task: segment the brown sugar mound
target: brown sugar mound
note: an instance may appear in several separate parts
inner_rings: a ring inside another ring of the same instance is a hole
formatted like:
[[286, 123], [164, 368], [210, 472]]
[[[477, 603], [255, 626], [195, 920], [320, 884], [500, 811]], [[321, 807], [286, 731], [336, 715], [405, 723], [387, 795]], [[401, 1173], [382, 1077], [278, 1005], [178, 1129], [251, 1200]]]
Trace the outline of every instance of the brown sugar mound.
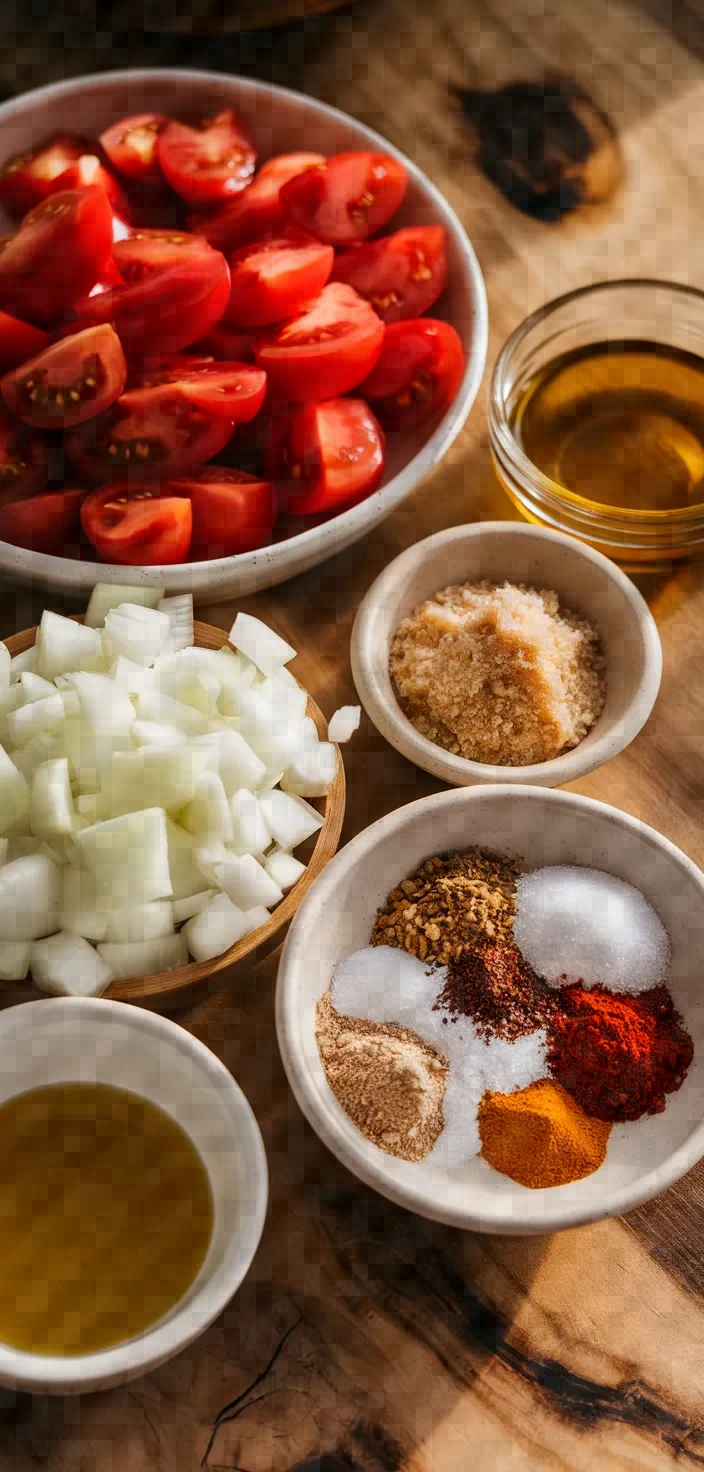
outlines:
[[490, 764], [519, 766], [548, 761], [580, 743], [603, 710], [605, 694], [604, 662], [595, 628], [561, 606], [555, 591], [484, 582], [448, 586], [417, 607], [398, 627], [391, 645], [389, 669], [401, 707], [418, 730], [434, 743], [469, 760]]

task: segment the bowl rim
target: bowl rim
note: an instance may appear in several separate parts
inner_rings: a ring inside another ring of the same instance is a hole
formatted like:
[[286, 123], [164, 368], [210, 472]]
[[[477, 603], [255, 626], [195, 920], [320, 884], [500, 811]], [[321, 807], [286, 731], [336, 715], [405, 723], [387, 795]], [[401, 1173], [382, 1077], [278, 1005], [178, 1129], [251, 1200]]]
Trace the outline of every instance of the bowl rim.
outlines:
[[309, 892], [289, 931], [279, 966], [276, 991], [276, 1026], [281, 1056], [291, 1089], [304, 1115], [320, 1139], [339, 1161], [365, 1184], [403, 1208], [430, 1219], [467, 1230], [514, 1235], [542, 1234], [605, 1219], [628, 1211], [666, 1189], [693, 1167], [704, 1154], [704, 1117], [699, 1121], [686, 1141], [675, 1149], [663, 1164], [646, 1172], [630, 1185], [612, 1190], [606, 1205], [556, 1203], [552, 1210], [550, 1189], [534, 1190], [518, 1210], [509, 1201], [496, 1210], [472, 1211], [470, 1186], [466, 1187], [467, 1205], [460, 1207], [442, 1204], [442, 1183], [446, 1172], [437, 1169], [437, 1187], [400, 1183], [386, 1175], [383, 1152], [375, 1149], [353, 1125], [349, 1137], [343, 1138], [336, 1119], [308, 1069], [301, 1045], [302, 1028], [298, 981], [305, 967], [305, 956], [310, 935], [315, 933], [316, 909], [329, 900], [336, 887], [341, 895], [347, 892], [346, 882], [375, 842], [380, 829], [396, 834], [422, 818], [429, 808], [442, 811], [458, 803], [525, 798], [601, 815], [617, 829], [627, 829], [662, 853], [689, 876], [699, 889], [704, 906], [704, 873], [682, 850], [652, 827], [609, 804], [575, 793], [539, 787], [498, 784], [447, 790], [398, 808], [360, 832], [341, 850]]
[[[216, 1088], [221, 1098], [227, 1101], [230, 1128], [243, 1142], [252, 1162], [252, 1210], [241, 1214], [241, 1227], [234, 1240], [242, 1251], [231, 1280], [222, 1285], [206, 1308], [213, 1276], [206, 1278], [192, 1298], [187, 1293], [168, 1316], [129, 1340], [88, 1354], [72, 1356], [42, 1355], [20, 1350], [0, 1341], [0, 1383], [35, 1393], [83, 1393], [141, 1375], [179, 1354], [214, 1321], [230, 1301], [249, 1270], [261, 1238], [268, 1205], [268, 1163], [259, 1124], [245, 1093], [223, 1062], [201, 1040], [168, 1017], [122, 1002], [100, 998], [56, 997], [35, 1003], [58, 1017], [76, 1010], [108, 1028], [115, 1024], [150, 1035], [155, 1047], [166, 1042], [181, 1052], [196, 1057], [208, 1077], [208, 1086]], [[21, 1012], [23, 1025], [31, 1032], [33, 1009], [23, 1002], [0, 1012], [0, 1034], [12, 1032]], [[195, 1323], [194, 1309], [201, 1302], [205, 1315]]]
[[[351, 637], [351, 660], [354, 683], [363, 706], [376, 728], [394, 748], [421, 768], [456, 786], [512, 783], [554, 787], [590, 773], [625, 749], [646, 724], [657, 697], [662, 677], [662, 647], [658, 629], [647, 603], [628, 576], [607, 557], [566, 533], [525, 523], [506, 521], [480, 521], [441, 530], [412, 545], [390, 562], [369, 588], [356, 614]], [[385, 678], [378, 677], [371, 654], [379, 645], [378, 611], [391, 588], [403, 579], [407, 586], [429, 554], [446, 543], [474, 542], [487, 533], [507, 539], [517, 537], [567, 549], [574, 556], [600, 569], [635, 612], [642, 639], [643, 669], [639, 684], [626, 711], [586, 748], [583, 742], [552, 760], [523, 766], [503, 766], [473, 761], [447, 751], [419, 732], [402, 710]]]
[[[365, 500], [334, 517], [322, 527], [312, 528], [253, 552], [201, 562], [149, 566], [134, 570], [141, 585], [156, 586], [183, 570], [184, 578], [209, 571], [214, 578], [227, 570], [228, 575], [284, 560], [294, 549], [303, 551], [329, 541], [332, 545], [317, 561], [334, 554], [336, 538], [351, 533], [349, 540], [371, 528], [364, 510], [375, 503], [376, 523], [402, 502], [438, 463], [462, 429], [475, 400], [484, 374], [488, 343], [488, 309], [484, 278], [474, 249], [457, 214], [430, 178], [394, 144], [353, 116], [307, 94], [255, 79], [210, 72], [195, 68], [146, 68], [89, 73], [25, 92], [0, 105], [0, 130], [6, 121], [45, 100], [75, 97], [87, 88], [110, 88], [116, 84], [142, 83], [205, 84], [211, 90], [235, 88], [251, 95], [295, 98], [332, 124], [351, 125], [367, 138], [369, 147], [389, 154], [403, 164], [416, 186], [424, 192], [462, 258], [472, 309], [472, 341], [459, 391], [429, 438], [402, 470]], [[21, 578], [57, 579], [68, 565], [76, 570], [77, 588], [88, 589], [95, 580], [124, 582], [125, 566], [49, 556], [0, 542], [0, 548], [9, 548], [14, 574]]]

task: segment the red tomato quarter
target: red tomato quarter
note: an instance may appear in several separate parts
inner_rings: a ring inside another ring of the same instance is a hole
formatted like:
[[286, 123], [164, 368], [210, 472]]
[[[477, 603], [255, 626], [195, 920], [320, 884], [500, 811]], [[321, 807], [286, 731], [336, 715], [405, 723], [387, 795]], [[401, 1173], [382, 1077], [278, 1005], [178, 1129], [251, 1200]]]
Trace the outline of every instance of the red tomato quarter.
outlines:
[[286, 183], [281, 190], [281, 203], [285, 213], [302, 228], [319, 239], [335, 245], [342, 245], [365, 239], [383, 226], [400, 206], [406, 192], [407, 180], [404, 167], [392, 157], [368, 152], [350, 152], [332, 156], [325, 165], [309, 170]]
[[184, 562], [188, 556], [192, 525], [191, 504], [187, 497], [163, 495], [159, 487], [135, 484], [104, 487], [86, 496], [81, 509], [81, 521], [86, 535], [104, 560], [122, 565], [160, 565]]
[[4, 408], [0, 408], [0, 504], [35, 495], [44, 489], [49, 477], [49, 450], [45, 438], [16, 421]]
[[15, 235], [0, 243], [0, 305], [39, 325], [52, 323], [94, 286], [107, 266], [112, 253], [112, 213], [106, 196], [98, 189], [57, 192], [26, 216]]
[[425, 226], [400, 230], [385, 238], [356, 246], [337, 257], [332, 274], [333, 280], [346, 282], [368, 301], [386, 324], [419, 316], [431, 307], [441, 294], [445, 286], [447, 272], [444, 228], [440, 226]]
[[170, 483], [162, 488], [166, 494], [187, 495], [191, 500], [193, 523], [189, 560], [196, 561], [231, 556], [257, 549], [269, 543], [278, 509], [275, 493], [271, 483], [236, 469], [209, 465], [192, 477]]
[[77, 558], [80, 554], [79, 544], [80, 532], [80, 508], [84, 493], [79, 490], [58, 490], [0, 506], [0, 540], [15, 546], [58, 557]]
[[229, 301], [225, 316], [227, 322], [237, 326], [254, 328], [278, 322], [291, 316], [320, 293], [329, 278], [334, 263], [334, 252], [332, 247], [308, 238], [296, 239], [283, 238], [242, 247], [230, 258], [231, 288]]
[[442, 321], [424, 318], [395, 323], [386, 328], [382, 351], [374, 368], [358, 390], [371, 402], [384, 427], [393, 430], [416, 430], [451, 403], [460, 385], [464, 371], [464, 353], [460, 339], [454, 328]]
[[280, 233], [286, 223], [279, 193], [283, 185], [307, 169], [325, 163], [324, 155], [312, 153], [278, 155], [264, 163], [254, 179], [245, 189], [212, 215], [193, 221], [193, 229], [205, 237], [211, 245], [228, 255], [240, 246]]
[[384, 466], [384, 436], [374, 416], [364, 400], [341, 398], [322, 403], [306, 404], [294, 408], [278, 427], [267, 458], [267, 470], [284, 498], [286, 510], [292, 514], [335, 513], [365, 498], [378, 484]]
[[165, 115], [154, 113], [145, 113], [125, 118], [114, 124], [101, 134], [100, 143], [113, 166], [124, 176], [142, 183], [159, 183], [162, 179], [157, 148], [159, 136], [169, 121]]
[[[230, 275], [225, 257], [200, 242], [195, 246], [150, 240], [145, 242], [126, 240], [115, 245], [115, 260], [126, 284], [84, 299], [75, 306], [81, 326], [109, 322], [113, 325], [129, 357], [158, 356], [179, 351], [201, 337], [221, 318], [229, 299]], [[194, 237], [181, 237], [191, 242]], [[154, 264], [156, 258], [163, 266]]]
[[119, 183], [104, 165], [96, 154], [83, 152], [65, 171], [56, 181], [54, 187], [55, 191], [62, 190], [94, 187], [101, 189], [109, 201], [113, 214], [113, 238], [118, 239], [127, 233], [126, 225], [130, 218], [130, 207], [127, 197]]
[[270, 389], [274, 395], [289, 400], [321, 399], [339, 396], [356, 386], [370, 370], [379, 355], [384, 334], [384, 326], [371, 307], [352, 288], [340, 283], [327, 285], [317, 298], [297, 316], [275, 328], [261, 332], [255, 344], [256, 361], [267, 372]]
[[14, 215], [20, 218], [28, 211], [48, 197], [56, 189], [56, 182], [70, 165], [74, 163], [89, 146], [80, 138], [68, 135], [60, 135], [49, 140], [35, 151], [13, 157], [0, 170], [0, 199]]
[[41, 352], [48, 342], [47, 333], [0, 310], [0, 374], [26, 361]]
[[213, 119], [205, 121], [200, 128], [193, 128], [176, 121], [170, 121], [158, 136], [157, 153], [163, 174], [174, 190], [192, 207], [206, 209], [243, 190], [254, 172], [256, 152], [233, 111], [227, 109]]
[[166, 384], [177, 384], [181, 392], [197, 407], [217, 415], [224, 415], [236, 423], [246, 422], [255, 417], [262, 405], [266, 390], [266, 375], [262, 370], [250, 365], [234, 362], [216, 363], [197, 358], [174, 355], [166, 361], [144, 369], [137, 377], [141, 380], [122, 395], [122, 405], [127, 408], [140, 391]]
[[184, 475], [208, 461], [228, 443], [234, 427], [232, 419], [196, 407], [178, 383], [132, 392], [102, 415], [68, 432], [65, 438], [66, 453], [80, 474], [99, 484], [115, 474], [136, 480], [169, 479]]
[[53, 345], [3, 378], [0, 387], [5, 404], [20, 418], [37, 428], [66, 428], [92, 418], [113, 403], [123, 390], [127, 375], [127, 365], [119, 339], [111, 326], [103, 325], [75, 334]]

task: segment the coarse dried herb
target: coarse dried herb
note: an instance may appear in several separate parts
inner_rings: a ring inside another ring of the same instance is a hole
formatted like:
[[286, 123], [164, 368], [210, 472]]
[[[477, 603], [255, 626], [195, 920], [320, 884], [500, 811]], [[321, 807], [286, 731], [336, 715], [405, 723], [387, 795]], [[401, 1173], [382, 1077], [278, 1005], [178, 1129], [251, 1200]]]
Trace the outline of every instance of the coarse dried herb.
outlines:
[[444, 965], [468, 948], [510, 938], [515, 910], [515, 893], [519, 867], [514, 861], [476, 849], [463, 852], [429, 858], [388, 895], [386, 903], [378, 912], [371, 936], [371, 944], [398, 947], [432, 964]]

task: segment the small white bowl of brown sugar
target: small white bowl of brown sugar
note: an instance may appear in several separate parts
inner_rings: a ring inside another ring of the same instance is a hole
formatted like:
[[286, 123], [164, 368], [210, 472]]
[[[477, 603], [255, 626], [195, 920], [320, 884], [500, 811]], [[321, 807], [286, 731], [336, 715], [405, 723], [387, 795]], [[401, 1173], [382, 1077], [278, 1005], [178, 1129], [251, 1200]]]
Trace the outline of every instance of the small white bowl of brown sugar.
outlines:
[[419, 542], [397, 557], [373, 583], [360, 607], [352, 633], [352, 670], [358, 693], [370, 719], [390, 744], [421, 768], [455, 786], [503, 781], [559, 786], [596, 769], [628, 746], [646, 722], [658, 694], [662, 665], [661, 641], [648, 605], [628, 577], [607, 558], [569, 536], [530, 525], [494, 521], [449, 528]]

